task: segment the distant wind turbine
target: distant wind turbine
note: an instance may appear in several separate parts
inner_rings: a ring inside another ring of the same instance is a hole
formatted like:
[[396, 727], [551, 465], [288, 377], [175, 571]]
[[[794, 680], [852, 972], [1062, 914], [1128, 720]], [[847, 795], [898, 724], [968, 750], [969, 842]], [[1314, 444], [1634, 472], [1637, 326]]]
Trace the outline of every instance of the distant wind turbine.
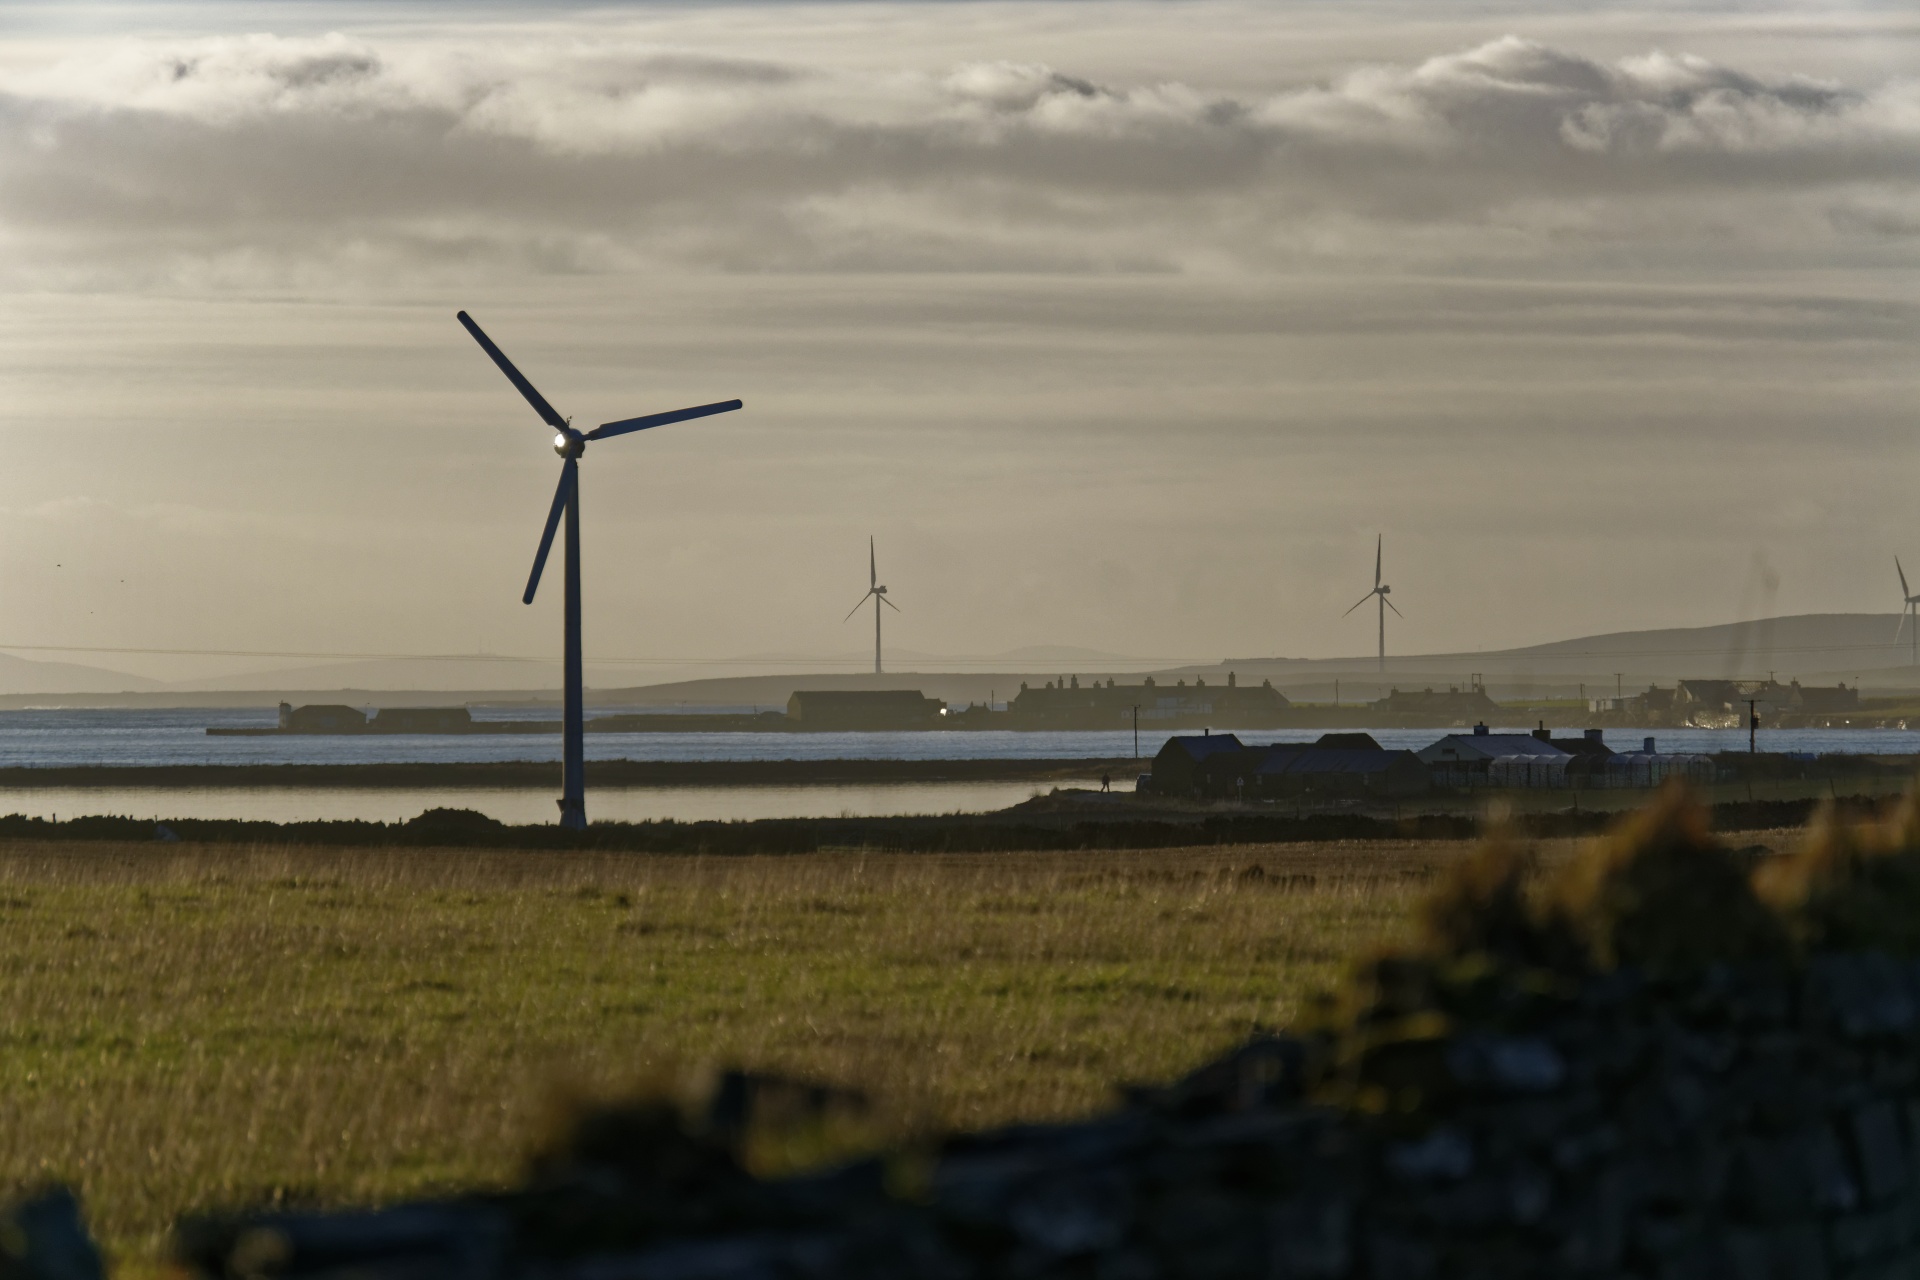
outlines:
[[1894, 640], [1896, 647], [1904, 629], [1910, 633], [1911, 650], [1910, 665], [1920, 665], [1920, 596], [1911, 592], [1900, 563], [1896, 555], [1896, 567], [1902, 590], [1904, 606]]
[[553, 446], [563, 463], [559, 482], [522, 601], [531, 605], [562, 515], [566, 518], [564, 608], [563, 796], [558, 802], [562, 827], [585, 830], [582, 660], [578, 462], [588, 442], [743, 408], [738, 399], [607, 423], [585, 433], [578, 431], [559, 415], [464, 310], [456, 317], [545, 422], [557, 431]]
[[1391, 608], [1398, 616], [1405, 617], [1388, 599], [1391, 588], [1381, 582], [1383, 538], [1377, 538], [1375, 584], [1373, 589], [1341, 615], [1346, 617], [1370, 598], [1376, 599], [1379, 607], [1379, 672], [1385, 674], [1384, 612]]
[[870, 535], [870, 587], [842, 622], [848, 620], [863, 607], [870, 596], [874, 600], [875, 620], [875, 657], [874, 674], [882, 674], [881, 627], [881, 604], [899, 611], [887, 596], [887, 588], [877, 582], [877, 565], [873, 539]]

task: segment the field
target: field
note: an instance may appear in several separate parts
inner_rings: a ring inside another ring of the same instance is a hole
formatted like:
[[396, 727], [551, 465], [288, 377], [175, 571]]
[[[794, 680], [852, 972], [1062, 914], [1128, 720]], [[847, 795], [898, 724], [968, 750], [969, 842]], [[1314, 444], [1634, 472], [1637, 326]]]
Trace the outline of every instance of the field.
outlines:
[[1257, 1027], [1286, 1024], [1304, 994], [1331, 984], [1354, 949], [1395, 935], [1432, 870], [1465, 850], [1459, 843], [1374, 842], [1087, 854], [934, 856], [842, 854], [716, 859], [510, 852], [59, 844], [0, 846], [0, 1079], [0, 1180], [14, 1187], [57, 1178], [79, 1186], [95, 1228], [124, 1263], [150, 1264], [178, 1211], [264, 1199], [341, 1203], [509, 1178], [564, 1094], [603, 1093], [730, 1063], [857, 1084], [881, 1098], [892, 1133], [1084, 1113], [1108, 1100], [1113, 1082], [1173, 1076]]

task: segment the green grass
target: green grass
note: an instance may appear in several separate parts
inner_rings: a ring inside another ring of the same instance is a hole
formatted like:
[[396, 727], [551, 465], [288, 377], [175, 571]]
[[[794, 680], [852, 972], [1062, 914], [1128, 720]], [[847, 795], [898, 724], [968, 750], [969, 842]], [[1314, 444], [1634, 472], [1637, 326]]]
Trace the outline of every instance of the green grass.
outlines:
[[16, 1187], [58, 1178], [81, 1188], [92, 1223], [119, 1260], [144, 1268], [161, 1254], [166, 1229], [179, 1211], [266, 1199], [343, 1203], [511, 1178], [562, 1097], [692, 1076], [713, 1065], [736, 1064], [858, 1084], [882, 1099], [890, 1133], [1082, 1114], [1107, 1102], [1114, 1082], [1173, 1076], [1257, 1027], [1286, 1024], [1304, 994], [1332, 983], [1354, 948], [1395, 934], [1430, 867], [1460, 847], [1385, 843], [1091, 854], [928, 856], [838, 854], [717, 860], [538, 853], [60, 845], [0, 847], [0, 1181]]

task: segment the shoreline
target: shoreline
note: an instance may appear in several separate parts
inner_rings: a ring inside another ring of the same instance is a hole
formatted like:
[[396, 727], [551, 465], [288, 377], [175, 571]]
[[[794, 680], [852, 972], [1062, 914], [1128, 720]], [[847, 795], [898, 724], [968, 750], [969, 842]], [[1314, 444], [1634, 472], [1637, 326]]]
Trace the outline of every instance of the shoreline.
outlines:
[[[0, 767], [0, 791], [57, 788], [408, 788], [509, 789], [557, 785], [559, 762], [515, 762], [461, 763], [88, 765]], [[1149, 769], [1151, 761], [1126, 758], [1035, 759], [985, 758], [921, 760], [853, 759], [753, 761], [587, 761], [586, 776], [589, 787], [612, 788], [865, 785], [895, 783], [1064, 781], [1111, 773], [1118, 785]]]

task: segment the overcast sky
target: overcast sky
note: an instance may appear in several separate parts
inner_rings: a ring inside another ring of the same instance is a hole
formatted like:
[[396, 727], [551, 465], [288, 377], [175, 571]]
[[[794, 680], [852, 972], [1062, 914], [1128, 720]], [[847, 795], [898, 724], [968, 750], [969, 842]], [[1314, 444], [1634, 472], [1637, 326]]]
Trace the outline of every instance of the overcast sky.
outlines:
[[[0, 643], [371, 652], [558, 652], [558, 577], [532, 609], [518, 601], [559, 466], [538, 420], [452, 319], [467, 307], [558, 408], [586, 424], [739, 395], [746, 412], [593, 445], [583, 463], [588, 654], [607, 658], [849, 652], [868, 642], [854, 605], [874, 534], [902, 646], [961, 655], [1056, 643], [1160, 657], [1326, 656], [1372, 649], [1371, 610], [1340, 613], [1371, 586], [1375, 535], [1384, 533], [1398, 651], [1503, 647], [1604, 630], [1725, 622], [1755, 612], [1895, 610], [1894, 555], [1920, 560], [1920, 16], [1904, 5], [1570, 7], [1552, 19], [1501, 5], [1059, 2], [1050, 4], [290, 5], [0, 6]], [[186, 674], [159, 659], [98, 658], [126, 670]]]

